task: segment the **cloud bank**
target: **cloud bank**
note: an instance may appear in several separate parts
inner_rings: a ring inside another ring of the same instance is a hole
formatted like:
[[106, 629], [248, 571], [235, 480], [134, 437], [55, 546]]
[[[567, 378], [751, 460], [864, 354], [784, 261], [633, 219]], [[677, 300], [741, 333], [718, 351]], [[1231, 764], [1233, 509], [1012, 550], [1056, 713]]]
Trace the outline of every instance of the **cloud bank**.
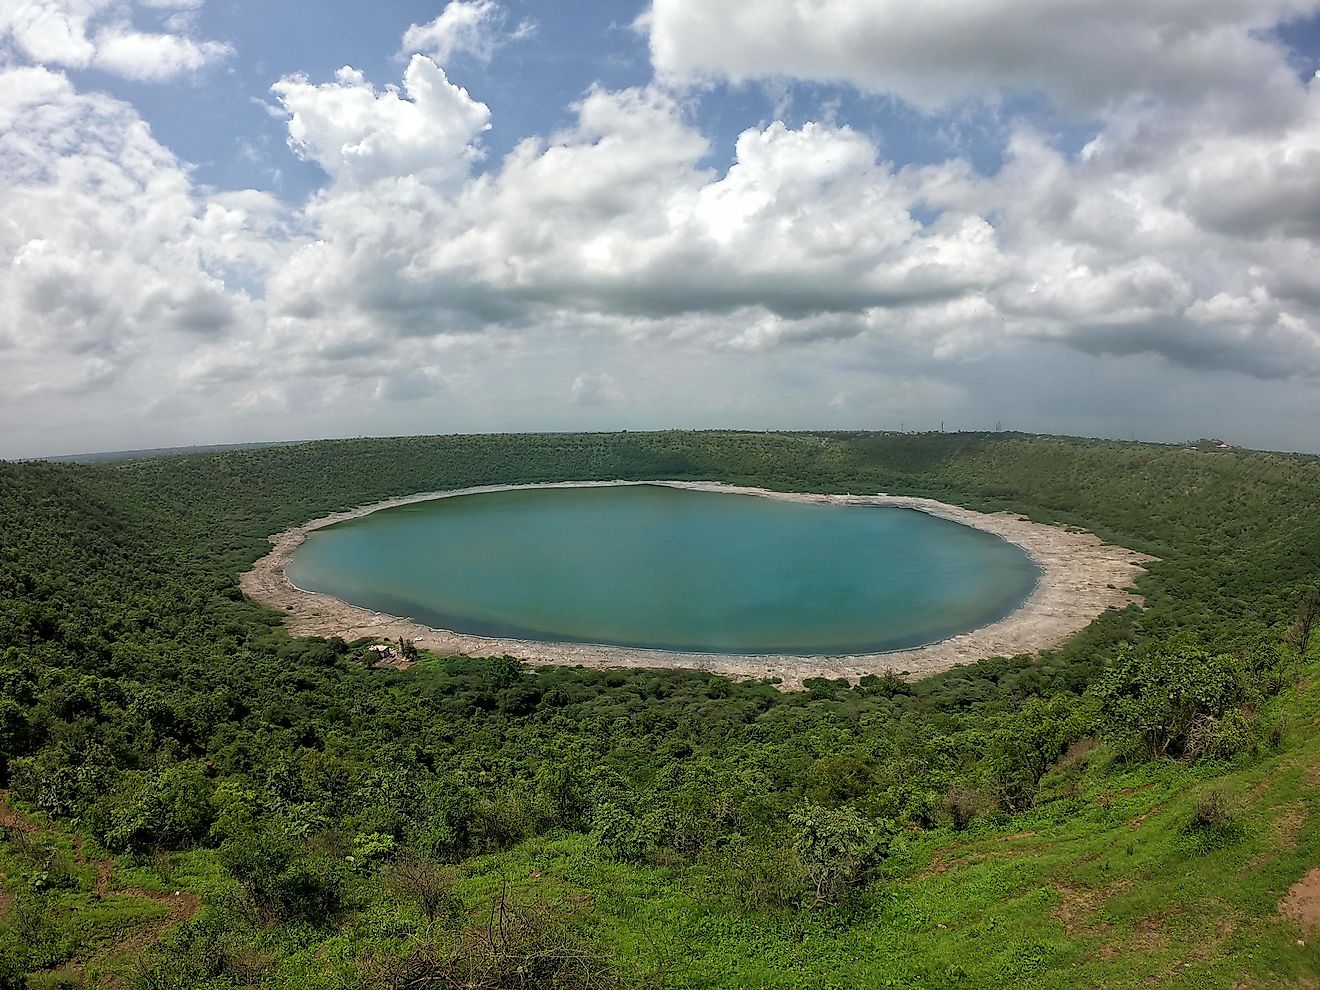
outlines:
[[1314, 0], [965, 0], [920, 5], [896, 0], [765, 0], [752, 4], [729, 0], [655, 0], [644, 19], [656, 71], [665, 79], [685, 83], [722, 79], [734, 82], [778, 78], [846, 83], [874, 93], [892, 95], [930, 110], [961, 101], [993, 99], [1013, 91], [1042, 93], [1069, 111], [1088, 114], [1121, 105], [1138, 93], [1181, 102], [1198, 102], [1210, 96], [1250, 107], [1250, 98], [1265, 92], [1288, 96], [1292, 74], [1263, 32], [1283, 21], [1315, 11]]

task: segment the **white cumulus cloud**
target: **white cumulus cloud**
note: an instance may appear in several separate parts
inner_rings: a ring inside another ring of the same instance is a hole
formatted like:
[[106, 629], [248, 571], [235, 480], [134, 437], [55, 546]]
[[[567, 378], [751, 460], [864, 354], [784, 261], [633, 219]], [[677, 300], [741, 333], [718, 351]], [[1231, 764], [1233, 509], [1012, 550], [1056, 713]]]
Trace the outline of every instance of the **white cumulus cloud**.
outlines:
[[404, 56], [424, 54], [446, 65], [455, 54], [466, 53], [483, 62], [488, 62], [498, 47], [508, 41], [530, 36], [535, 31], [532, 22], [525, 20], [510, 28], [507, 12], [493, 0], [452, 0], [434, 20], [425, 24], [412, 24], [404, 34], [401, 52]]
[[392, 85], [378, 92], [359, 71], [348, 67], [341, 69], [331, 83], [313, 84], [305, 76], [285, 77], [273, 89], [288, 116], [289, 142], [298, 153], [318, 164], [334, 179], [356, 185], [390, 177], [409, 177], [426, 180], [449, 180], [466, 174], [470, 161], [479, 154], [473, 142], [489, 126], [490, 110], [449, 81], [443, 69], [425, 55], [414, 55], [407, 68], [402, 92]]
[[[47, 66], [79, 69], [96, 68], [135, 80], [158, 81], [190, 73], [229, 57], [233, 50], [227, 43], [198, 39], [193, 36], [193, 16], [201, 0], [139, 0], [135, 3], [112, 0], [11, 0], [0, 8], [0, 53], [6, 43], [29, 62]], [[156, 30], [144, 30], [135, 24], [134, 13], [143, 10], [156, 20]]]
[[0, 350], [6, 369], [5, 401], [31, 402], [35, 397], [78, 395], [124, 383], [154, 389], [173, 379], [175, 362], [260, 331], [259, 310], [249, 295], [226, 284], [225, 269], [242, 262], [260, 236], [245, 218], [277, 209], [265, 196], [220, 197], [212, 204], [194, 188], [185, 168], [152, 135], [130, 106], [107, 96], [77, 93], [66, 78], [42, 67], [0, 69], [0, 324], [5, 331]]

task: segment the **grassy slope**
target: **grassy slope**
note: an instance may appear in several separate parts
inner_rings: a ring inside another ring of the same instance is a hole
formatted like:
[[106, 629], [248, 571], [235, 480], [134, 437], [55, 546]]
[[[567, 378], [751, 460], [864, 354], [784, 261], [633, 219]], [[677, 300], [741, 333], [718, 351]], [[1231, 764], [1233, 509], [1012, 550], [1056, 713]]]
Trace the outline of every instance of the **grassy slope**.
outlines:
[[[1276, 911], [1281, 896], [1320, 859], [1320, 665], [1312, 665], [1298, 689], [1277, 699], [1291, 725], [1279, 753], [1193, 769], [1171, 761], [1128, 770], [1108, 764], [1099, 749], [1076, 772], [1055, 771], [1057, 798], [998, 827], [922, 834], [889, 863], [887, 879], [850, 914], [746, 915], [705, 884], [699, 871], [636, 867], [607, 862], [580, 836], [532, 840], [509, 852], [464, 863], [463, 893], [478, 915], [508, 877], [516, 892], [581, 906], [580, 922], [611, 956], [631, 967], [636, 978], [676, 987], [1105, 987], [1312, 987], [1320, 984], [1320, 931], [1306, 931]], [[98, 986], [114, 986], [133, 971], [136, 952], [159, 932], [171, 913], [145, 891], [169, 894], [148, 871], [111, 861], [60, 830], [46, 830], [42, 841], [74, 862], [75, 884], [60, 901], [77, 920], [76, 966]], [[380, 937], [390, 919], [368, 909], [344, 933], [291, 962], [280, 983], [307, 988], [334, 986], [318, 959]], [[224, 889], [211, 852], [178, 856], [171, 880], [213, 897]], [[1234, 811], [1231, 826], [1209, 835], [1188, 830], [1196, 797], [1212, 787], [1224, 791]], [[11, 895], [19, 894], [41, 858], [10, 845], [0, 856], [0, 878]], [[0, 902], [13, 923], [13, 896]]]
[[[1320, 668], [1314, 664], [1298, 689], [1277, 699], [1291, 726], [1278, 753], [1192, 769], [1173, 761], [1127, 769], [1108, 763], [1102, 749], [1073, 773], [1061, 768], [1046, 782], [1059, 796], [1002, 827], [925, 834], [889, 863], [888, 880], [848, 917], [797, 915], [782, 919], [744, 914], [704, 888], [698, 875], [605, 863], [578, 837], [530, 842], [512, 852], [467, 863], [472, 904], [488, 899], [503, 874], [528, 887], [563, 887], [566, 897], [588, 895], [593, 906], [583, 917], [618, 959], [634, 959], [638, 974], [664, 974], [664, 984], [680, 987], [1106, 987], [1311, 987], [1320, 985], [1320, 931], [1307, 931], [1279, 914], [1276, 906], [1289, 888], [1320, 860]], [[1197, 796], [1221, 788], [1234, 812], [1229, 826], [1207, 833], [1189, 829]]]

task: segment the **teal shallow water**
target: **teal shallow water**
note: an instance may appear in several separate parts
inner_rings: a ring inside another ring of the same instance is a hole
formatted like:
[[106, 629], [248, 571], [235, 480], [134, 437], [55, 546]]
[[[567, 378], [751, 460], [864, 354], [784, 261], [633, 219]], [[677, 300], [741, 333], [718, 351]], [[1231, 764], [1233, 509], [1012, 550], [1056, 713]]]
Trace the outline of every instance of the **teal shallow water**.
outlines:
[[996, 536], [910, 509], [794, 503], [764, 497], [642, 486], [524, 490], [445, 498], [381, 511], [310, 533], [285, 572], [295, 585], [365, 607], [463, 633], [543, 641], [584, 642], [693, 652], [811, 654], [875, 653], [924, 645], [999, 620], [1021, 605], [1034, 589], [1039, 570], [1022, 549]]

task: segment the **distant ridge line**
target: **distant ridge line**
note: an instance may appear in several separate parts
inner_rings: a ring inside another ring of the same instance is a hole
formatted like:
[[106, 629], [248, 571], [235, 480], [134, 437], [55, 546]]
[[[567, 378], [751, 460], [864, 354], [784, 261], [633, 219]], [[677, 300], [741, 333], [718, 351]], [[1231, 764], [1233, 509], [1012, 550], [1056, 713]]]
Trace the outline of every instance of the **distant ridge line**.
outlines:
[[230, 443], [222, 444], [151, 448], [136, 450], [111, 451], [36, 457], [29, 460], [65, 463], [99, 463], [124, 460], [171, 456], [195, 455], [298, 445], [311, 441], [299, 439], [291, 440]]

